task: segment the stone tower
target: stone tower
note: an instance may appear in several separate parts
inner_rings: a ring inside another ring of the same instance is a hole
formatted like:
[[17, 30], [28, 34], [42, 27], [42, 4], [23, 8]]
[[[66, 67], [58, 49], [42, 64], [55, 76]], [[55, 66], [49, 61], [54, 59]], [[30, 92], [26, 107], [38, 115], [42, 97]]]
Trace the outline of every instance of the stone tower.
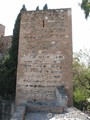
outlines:
[[55, 89], [60, 86], [63, 85], [66, 89], [69, 100], [68, 106], [72, 106], [73, 101], [72, 94], [73, 89], [72, 80], [72, 31], [71, 26], [72, 28], [71, 21], [71, 9], [69, 8], [67, 9], [57, 9], [53, 10], [35, 11], [31, 11], [23, 12], [21, 17], [20, 38], [19, 42], [18, 61], [17, 77], [16, 96], [16, 100], [17, 104], [25, 100], [30, 101], [51, 101], [55, 100]]
[[8, 53], [10, 46], [11, 48], [12, 35], [8, 36], [4, 36], [5, 32], [5, 26], [1, 24], [0, 25], [0, 59], [1, 59]]
[[5, 30], [5, 25], [4, 27], [1, 23], [0, 25], [0, 37], [3, 36], [4, 36]]

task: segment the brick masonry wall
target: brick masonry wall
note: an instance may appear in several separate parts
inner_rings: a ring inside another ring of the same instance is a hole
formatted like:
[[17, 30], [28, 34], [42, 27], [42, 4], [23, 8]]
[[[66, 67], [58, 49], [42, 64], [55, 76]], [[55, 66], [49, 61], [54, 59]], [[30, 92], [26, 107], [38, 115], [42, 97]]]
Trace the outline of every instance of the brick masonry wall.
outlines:
[[55, 100], [55, 90], [57, 86], [64, 85], [67, 91], [67, 94], [69, 98], [69, 106], [72, 106], [73, 101], [72, 94], [73, 89], [72, 78], [72, 40], [71, 19], [71, 9], [58, 9], [54, 10], [36, 11], [30, 11], [22, 13], [21, 21], [20, 34], [19, 46], [18, 59], [17, 79], [16, 96], [16, 103], [18, 104], [23, 101], [25, 100], [30, 101], [46, 101]]

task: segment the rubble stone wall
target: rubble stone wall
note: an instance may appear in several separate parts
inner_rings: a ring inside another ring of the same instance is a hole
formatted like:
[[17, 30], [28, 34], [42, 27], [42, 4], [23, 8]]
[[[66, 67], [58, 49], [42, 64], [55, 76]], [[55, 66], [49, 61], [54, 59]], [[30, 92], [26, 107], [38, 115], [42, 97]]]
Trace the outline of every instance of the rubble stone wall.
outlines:
[[9, 48], [11, 47], [12, 37], [13, 36], [3, 36], [5, 37], [1, 37], [0, 40], [2, 43], [1, 47], [2, 49], [3, 54], [7, 53]]
[[5, 26], [1, 24], [0, 25], [0, 37], [3, 36], [4, 36], [5, 30]]
[[72, 86], [73, 88], [72, 81], [72, 39], [71, 18], [71, 9], [57, 9], [55, 10], [35, 11], [33, 11], [23, 12], [21, 17], [20, 36], [19, 45], [18, 60], [17, 79], [16, 96], [16, 100], [17, 104], [18, 104], [25, 100], [30, 101], [51, 101], [55, 100], [55, 91], [56, 87], [63, 85], [64, 85], [66, 90], [67, 90], [67, 94], [69, 99], [69, 106], [72, 106], [73, 101], [72, 98]]
[[11, 48], [12, 36], [3, 36], [1, 37], [0, 38], [0, 59], [5, 55], [8, 53], [10, 46]]

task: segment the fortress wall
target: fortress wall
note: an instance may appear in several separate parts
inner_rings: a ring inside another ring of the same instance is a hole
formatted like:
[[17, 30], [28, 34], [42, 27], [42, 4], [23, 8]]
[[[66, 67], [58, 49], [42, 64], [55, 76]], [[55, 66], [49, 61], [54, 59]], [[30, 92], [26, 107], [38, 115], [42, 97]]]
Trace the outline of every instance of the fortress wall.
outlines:
[[72, 75], [72, 31], [71, 26], [72, 28], [71, 22], [72, 24], [71, 17], [71, 9], [59, 9], [55, 10], [35, 11], [30, 11], [22, 13], [21, 21], [20, 34], [19, 46], [18, 59], [17, 79], [16, 94], [16, 101], [18, 105], [20, 102], [25, 100], [30, 101], [51, 101], [55, 100], [55, 91], [56, 87], [63, 85], [64, 85], [67, 91], [67, 94], [69, 98], [69, 106], [72, 106], [73, 100], [72, 95], [73, 97], [72, 90], [73, 92]]
[[4, 36], [5, 30], [5, 25], [4, 27], [1, 23], [0, 25], [0, 37], [3, 36]]

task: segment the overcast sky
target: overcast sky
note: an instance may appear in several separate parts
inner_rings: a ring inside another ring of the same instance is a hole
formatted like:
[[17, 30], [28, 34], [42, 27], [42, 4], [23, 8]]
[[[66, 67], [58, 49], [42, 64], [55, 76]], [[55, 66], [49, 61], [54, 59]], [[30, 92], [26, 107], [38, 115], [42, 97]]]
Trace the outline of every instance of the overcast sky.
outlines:
[[16, 18], [23, 4], [25, 4], [28, 11], [29, 10], [35, 10], [38, 5], [39, 5], [39, 6], [41, 10], [46, 3], [48, 4], [48, 8], [51, 9], [61, 8], [65, 8], [67, 7], [72, 8], [72, 32], [73, 38], [72, 36], [73, 44], [73, 50], [74, 52], [79, 50], [82, 49], [87, 48], [85, 49], [90, 49], [90, 18], [87, 20], [85, 19], [84, 14], [79, 5], [79, 3], [82, 1], [80, 0], [0, 0], [0, 24], [2, 24], [6, 26], [5, 35], [11, 35], [12, 33], [15, 21]]

